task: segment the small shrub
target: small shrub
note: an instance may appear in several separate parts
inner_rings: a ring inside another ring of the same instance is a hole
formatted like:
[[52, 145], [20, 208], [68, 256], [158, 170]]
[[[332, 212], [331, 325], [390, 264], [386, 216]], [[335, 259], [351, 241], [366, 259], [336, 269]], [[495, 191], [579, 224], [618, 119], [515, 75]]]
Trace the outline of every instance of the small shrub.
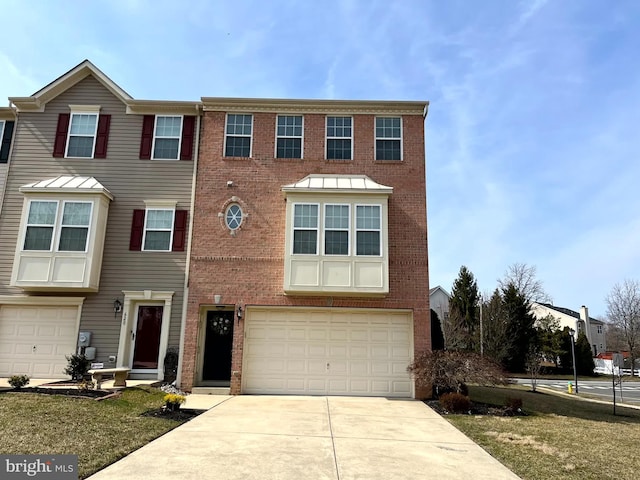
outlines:
[[85, 380], [83, 379], [77, 386], [78, 390], [81, 392], [86, 392], [95, 389], [95, 383], [91, 380]]
[[448, 393], [440, 396], [439, 401], [443, 408], [448, 411], [457, 413], [468, 412], [470, 409], [471, 403], [469, 397], [458, 393], [452, 392], [454, 393]]
[[521, 398], [515, 397], [507, 397], [505, 401], [506, 413], [512, 413], [510, 414], [520, 413], [522, 410], [523, 402]]
[[164, 404], [165, 408], [169, 411], [176, 411], [181, 407], [179, 406], [186, 401], [186, 397], [182, 395], [176, 394], [171, 394], [171, 393], [164, 396]]
[[28, 376], [26, 375], [12, 375], [8, 380], [8, 384], [9, 382], [10, 386], [16, 389], [19, 389], [23, 387], [28, 384], [30, 380]]
[[90, 368], [90, 361], [84, 355], [80, 354], [74, 354], [66, 356], [69, 365], [65, 368], [64, 373], [71, 376], [73, 381], [81, 381], [87, 373]]

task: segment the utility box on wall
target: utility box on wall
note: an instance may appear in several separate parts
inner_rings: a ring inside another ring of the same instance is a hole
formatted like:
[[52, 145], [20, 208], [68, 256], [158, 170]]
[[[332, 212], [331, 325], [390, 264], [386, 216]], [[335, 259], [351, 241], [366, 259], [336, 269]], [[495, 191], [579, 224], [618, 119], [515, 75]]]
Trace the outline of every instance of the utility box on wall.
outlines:
[[86, 347], [90, 346], [91, 340], [91, 332], [79, 332], [78, 339], [78, 346], [81, 347]]

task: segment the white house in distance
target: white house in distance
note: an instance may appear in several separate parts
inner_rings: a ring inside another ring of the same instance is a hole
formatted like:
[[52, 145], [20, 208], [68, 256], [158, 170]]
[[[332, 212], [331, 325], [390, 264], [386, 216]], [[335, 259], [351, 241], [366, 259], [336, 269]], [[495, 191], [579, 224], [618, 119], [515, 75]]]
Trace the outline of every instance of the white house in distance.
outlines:
[[449, 293], [440, 286], [433, 287], [429, 291], [430, 308], [436, 312], [441, 322], [449, 319], [449, 302], [451, 297]]
[[588, 316], [588, 307], [582, 306], [579, 313], [570, 309], [549, 304], [533, 302], [531, 310], [533, 315], [538, 319], [542, 319], [550, 315], [557, 319], [560, 324], [560, 329], [567, 327], [574, 329], [577, 333], [584, 332], [592, 348], [593, 356], [606, 352], [606, 345], [604, 329], [604, 322]]

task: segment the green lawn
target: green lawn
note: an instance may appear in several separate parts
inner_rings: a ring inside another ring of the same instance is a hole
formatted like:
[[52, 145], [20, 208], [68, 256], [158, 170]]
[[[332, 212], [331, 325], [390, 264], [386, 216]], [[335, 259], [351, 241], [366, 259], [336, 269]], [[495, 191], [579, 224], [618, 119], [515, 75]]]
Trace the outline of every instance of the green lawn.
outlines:
[[545, 393], [533, 393], [522, 387], [499, 388], [470, 387], [471, 400], [503, 406], [506, 397], [520, 397], [523, 401], [523, 408], [528, 415], [524, 417], [503, 417], [452, 415], [445, 417], [452, 423], [517, 474], [526, 480], [570, 479], [583, 480], [609, 478], [616, 479], [636, 478], [640, 469], [640, 456], [637, 449], [640, 444], [640, 410], [617, 407], [618, 415], [614, 416], [610, 405], [603, 405]]
[[99, 401], [54, 395], [9, 392], [0, 394], [0, 423], [2, 430], [0, 437], [0, 452], [7, 454], [78, 454], [80, 478], [85, 478], [177, 426], [180, 422], [168, 419], [140, 415], [147, 411], [157, 409], [161, 406], [164, 393], [154, 388], [129, 388], [124, 390], [121, 397]]

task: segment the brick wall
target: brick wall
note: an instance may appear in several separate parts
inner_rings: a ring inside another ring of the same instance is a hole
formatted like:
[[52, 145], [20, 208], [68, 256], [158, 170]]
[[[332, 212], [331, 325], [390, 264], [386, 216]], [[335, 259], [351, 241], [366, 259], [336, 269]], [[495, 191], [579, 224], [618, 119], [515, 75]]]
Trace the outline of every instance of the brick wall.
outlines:
[[[214, 294], [222, 296], [222, 305], [297, 305], [372, 308], [410, 308], [414, 315], [414, 342], [416, 351], [430, 349], [430, 323], [428, 296], [428, 275], [425, 176], [424, 121], [421, 115], [403, 115], [403, 161], [375, 161], [374, 115], [353, 115], [354, 159], [347, 161], [325, 161], [325, 114], [304, 114], [304, 159], [274, 159], [276, 113], [254, 113], [252, 159], [223, 157], [225, 112], [204, 112], [200, 152], [197, 176], [188, 305], [181, 388], [188, 390], [193, 386], [196, 358], [199, 314], [202, 305], [212, 305]], [[280, 188], [313, 173], [367, 175], [377, 182], [395, 188], [389, 200], [389, 295], [384, 298], [369, 298], [284, 296], [283, 292], [285, 225], [285, 198]], [[234, 330], [232, 393], [240, 393], [243, 326], [241, 320]], [[240, 230], [232, 236], [220, 216], [231, 201], [238, 201], [242, 206], [246, 217]], [[234, 182], [232, 187], [227, 186], [228, 181]]]

